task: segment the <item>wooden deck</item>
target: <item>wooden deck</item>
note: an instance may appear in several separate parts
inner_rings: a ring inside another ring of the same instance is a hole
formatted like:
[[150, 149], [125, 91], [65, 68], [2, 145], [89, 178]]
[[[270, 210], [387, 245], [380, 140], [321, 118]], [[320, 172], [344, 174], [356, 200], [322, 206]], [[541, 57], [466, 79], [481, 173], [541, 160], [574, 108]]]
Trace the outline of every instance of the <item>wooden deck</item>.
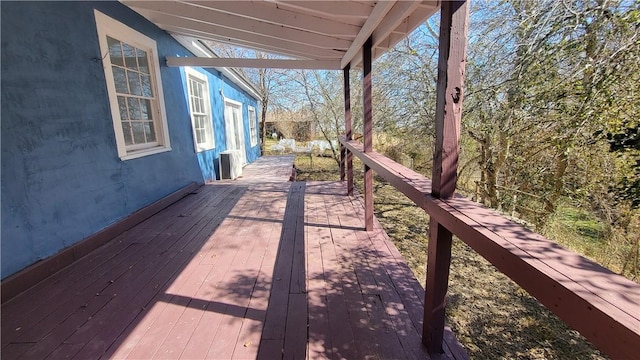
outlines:
[[[203, 187], [3, 305], [2, 310], [2, 359], [75, 358], [159, 359], [338, 358], [356, 359], [429, 358], [421, 342], [424, 291], [377, 222], [373, 232], [362, 231], [363, 209], [359, 199], [347, 197], [344, 182], [289, 182], [293, 157], [265, 157], [246, 167], [244, 176], [236, 181], [223, 181]], [[465, 357], [449, 331], [445, 348], [449, 357]]]

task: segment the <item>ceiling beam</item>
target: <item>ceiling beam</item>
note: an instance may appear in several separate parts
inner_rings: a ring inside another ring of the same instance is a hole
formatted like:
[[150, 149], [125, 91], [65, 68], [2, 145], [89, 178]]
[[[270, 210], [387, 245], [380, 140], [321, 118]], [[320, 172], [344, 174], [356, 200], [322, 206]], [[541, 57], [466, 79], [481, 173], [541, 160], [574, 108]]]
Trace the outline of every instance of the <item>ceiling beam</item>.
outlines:
[[332, 17], [355, 17], [366, 18], [371, 14], [373, 10], [372, 6], [351, 1], [275, 1], [276, 6], [281, 7], [287, 7], [310, 13], [314, 13]]
[[[426, 21], [432, 15], [439, 9], [439, 3], [435, 1], [424, 1], [412, 11], [407, 13], [408, 15], [396, 23], [396, 25], [389, 27], [390, 31], [385, 31], [387, 35], [372, 35], [375, 44], [373, 54], [374, 59], [381, 55], [394, 46], [403, 39], [407, 38], [407, 36]], [[352, 62], [352, 66], [358, 66], [361, 62], [361, 56], [357, 55]], [[382, 25], [381, 23], [376, 31], [381, 31]]]
[[[286, 23], [278, 25], [217, 11], [213, 8], [205, 8], [184, 3], [163, 1], [140, 1], [125, 3], [138, 11], [152, 12], [174, 17], [184, 22], [183, 26], [188, 27], [193, 23], [201, 23], [243, 32], [304, 44], [327, 49], [347, 49], [351, 44], [350, 40], [313, 33], [288, 27]], [[215, 1], [210, 4], [215, 5]]]
[[173, 34], [188, 36], [199, 39], [209, 40], [231, 45], [278, 55], [288, 56], [300, 59], [307, 59], [330, 60], [341, 59], [341, 54], [337, 56], [330, 54], [309, 54], [308, 52], [300, 51], [296, 51], [299, 49], [292, 49], [291, 46], [284, 48], [273, 46], [269, 46], [259, 43], [235, 39], [231, 39], [228, 37], [221, 36], [189, 29], [165, 25], [160, 25], [161, 28]]
[[416, 1], [398, 1], [388, 13], [372, 33], [373, 46], [375, 47], [380, 43], [394, 30], [411, 14], [420, 6], [420, 2]]
[[319, 60], [302, 60], [280, 59], [261, 59], [239, 58], [214, 58], [192, 57], [166, 57], [167, 66], [172, 67], [188, 66], [207, 67], [211, 67], [215, 68], [224, 67], [255, 68], [299, 69], [330, 70], [340, 70], [340, 60], [323, 61]]
[[376, 5], [370, 15], [367, 19], [360, 32], [341, 60], [341, 67], [343, 68], [353, 60], [355, 56], [365, 43], [390, 9], [391, 9], [397, 1], [379, 1]]
[[[398, 1], [375, 29], [372, 34], [372, 38], [374, 50], [373, 55], [375, 59], [378, 53], [375, 48], [387, 40], [390, 34], [413, 12], [422, 4], [418, 1]], [[362, 56], [355, 56], [351, 63], [354, 68], [362, 62]]]
[[216, 26], [199, 22], [191, 22], [187, 23], [183, 20], [169, 15], [141, 10], [137, 10], [148, 19], [160, 27], [172, 27], [175, 29], [181, 29], [190, 30], [223, 38], [228, 39], [228, 42], [235, 41], [260, 45], [264, 48], [268, 48], [289, 49], [296, 52], [306, 54], [306, 57], [315, 58], [340, 57], [345, 53], [337, 50], [319, 48], [300, 43], [292, 42], [286, 40], [254, 34]]
[[285, 24], [289, 27], [331, 36], [355, 38], [361, 28], [358, 26], [317, 16], [291, 11], [284, 7], [277, 7], [273, 2], [252, 2], [250, 7], [241, 1], [186, 1], [186, 3], [205, 8], [213, 8], [218, 11], [276, 24]]

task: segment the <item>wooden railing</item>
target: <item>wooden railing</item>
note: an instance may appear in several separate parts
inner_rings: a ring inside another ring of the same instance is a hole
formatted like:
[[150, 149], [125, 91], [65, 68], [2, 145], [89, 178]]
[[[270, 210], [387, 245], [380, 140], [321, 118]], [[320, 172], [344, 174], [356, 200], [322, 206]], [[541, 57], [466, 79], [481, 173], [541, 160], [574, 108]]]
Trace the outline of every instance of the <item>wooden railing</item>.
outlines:
[[340, 136], [340, 142], [346, 151], [356, 156], [365, 164], [428, 213], [430, 217], [471, 247], [562, 319], [605, 353], [613, 358], [634, 359], [640, 357], [640, 284], [631, 281], [577, 254], [572, 252], [483, 206], [458, 195], [445, 200], [431, 196], [431, 180], [373, 151], [365, 152], [361, 143]]

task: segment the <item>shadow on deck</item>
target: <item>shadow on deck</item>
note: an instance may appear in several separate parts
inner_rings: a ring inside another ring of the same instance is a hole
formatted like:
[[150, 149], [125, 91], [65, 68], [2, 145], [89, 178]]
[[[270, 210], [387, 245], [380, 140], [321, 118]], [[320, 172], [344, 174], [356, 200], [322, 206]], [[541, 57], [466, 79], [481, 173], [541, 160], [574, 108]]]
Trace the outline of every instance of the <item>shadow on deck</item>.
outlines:
[[[112, 241], [6, 303], [2, 307], [2, 359], [35, 358], [129, 358], [133, 359], [168, 358], [202, 359], [207, 358], [349, 358], [429, 358], [421, 342], [424, 291], [378, 223], [372, 232], [362, 231], [363, 209], [359, 199], [347, 197], [344, 184], [337, 182], [288, 182], [294, 157], [264, 157], [245, 168], [244, 178], [205, 186], [119, 236]], [[466, 357], [449, 330], [444, 345], [448, 357]]]

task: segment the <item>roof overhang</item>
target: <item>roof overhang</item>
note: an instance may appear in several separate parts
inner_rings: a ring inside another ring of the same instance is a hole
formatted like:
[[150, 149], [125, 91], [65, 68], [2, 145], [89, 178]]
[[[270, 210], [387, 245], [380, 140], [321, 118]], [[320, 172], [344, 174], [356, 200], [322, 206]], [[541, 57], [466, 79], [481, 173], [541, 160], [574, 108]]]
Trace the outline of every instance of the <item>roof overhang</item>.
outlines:
[[210, 40], [284, 56], [286, 59], [234, 59], [213, 57], [201, 59], [167, 58], [168, 66], [240, 67], [326, 69], [342, 69], [349, 65], [352, 69], [361, 63], [361, 47], [370, 36], [373, 44], [372, 54], [374, 59], [398, 43], [439, 9], [440, 1], [280, 1], [135, 1], [121, 0], [121, 2], [171, 34], [203, 40]]

